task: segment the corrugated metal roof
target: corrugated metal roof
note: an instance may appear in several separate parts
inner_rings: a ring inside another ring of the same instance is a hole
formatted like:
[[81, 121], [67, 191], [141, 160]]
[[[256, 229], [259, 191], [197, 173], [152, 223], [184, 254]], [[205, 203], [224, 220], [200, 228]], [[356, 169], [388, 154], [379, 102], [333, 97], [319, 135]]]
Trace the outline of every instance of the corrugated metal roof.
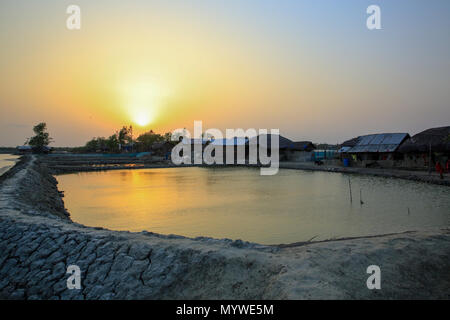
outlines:
[[210, 140], [204, 139], [199, 139], [201, 138], [196, 139], [192, 139], [184, 137], [182, 141], [183, 144], [190, 144], [188, 145], [197, 144], [205, 144]]
[[349, 148], [350, 150], [351, 148], [352, 147], [345, 146], [341, 147], [338, 151], [339, 153], [343, 153], [348, 152]]
[[381, 134], [372, 134], [358, 137], [358, 141], [354, 146], [344, 152], [350, 153], [381, 152], [394, 152], [405, 139], [409, 137], [409, 133], [383, 133]]
[[20, 150], [31, 150], [32, 148], [32, 146], [27, 146], [29, 145], [25, 146], [24, 145], [20, 146], [17, 146], [17, 149]]
[[244, 145], [247, 143], [248, 139], [249, 138], [243, 137], [233, 137], [235, 138], [227, 139], [217, 139], [212, 141], [213, 146], [214, 145], [231, 146]]
[[[280, 135], [270, 134], [261, 134], [256, 137], [254, 137], [250, 138], [249, 143], [254, 143], [256, 139], [256, 143], [260, 146], [262, 146], [270, 148], [272, 143], [271, 138], [272, 140], [272, 135], [276, 140], [278, 137], [279, 143], [279, 149], [284, 149], [289, 148], [289, 146], [294, 142]], [[262, 139], [262, 143], [260, 140], [261, 136], [262, 137], [266, 139]]]

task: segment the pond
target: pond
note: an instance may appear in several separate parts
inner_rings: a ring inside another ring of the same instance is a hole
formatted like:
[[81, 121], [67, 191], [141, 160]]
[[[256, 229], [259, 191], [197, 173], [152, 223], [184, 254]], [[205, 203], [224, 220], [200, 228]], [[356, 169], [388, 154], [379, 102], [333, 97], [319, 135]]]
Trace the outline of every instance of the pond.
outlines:
[[[450, 226], [450, 191], [449, 187], [396, 179], [322, 172], [282, 169], [275, 176], [261, 176], [258, 168], [207, 168], [192, 167], [184, 168], [122, 170], [58, 175], [59, 189], [65, 191], [65, 203], [74, 221], [89, 226], [102, 227], [115, 230], [146, 231], [164, 234], [175, 234], [190, 237], [205, 236], [217, 238], [239, 239], [266, 244], [292, 243], [311, 239], [318, 240], [343, 237], [372, 235], [445, 226]], [[353, 202], [350, 201], [349, 178], [351, 183]]]
[[0, 154], [0, 175], [1, 175], [11, 168], [12, 167], [13, 167], [20, 156], [8, 154]]

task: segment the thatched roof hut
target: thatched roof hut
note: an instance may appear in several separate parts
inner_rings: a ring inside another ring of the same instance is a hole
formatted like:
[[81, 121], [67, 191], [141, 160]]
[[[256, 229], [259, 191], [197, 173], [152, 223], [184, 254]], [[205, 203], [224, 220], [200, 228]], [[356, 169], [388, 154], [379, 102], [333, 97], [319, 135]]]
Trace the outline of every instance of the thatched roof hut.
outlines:
[[[253, 137], [249, 139], [248, 144], [253, 143], [255, 143], [254, 142], [256, 138], [256, 143], [259, 147], [260, 146], [264, 143], [260, 142], [261, 138], [266, 138], [266, 145], [263, 146], [267, 148], [267, 149], [271, 149], [272, 137], [275, 139], [279, 139], [279, 149], [288, 149], [289, 147], [293, 142], [293, 141], [280, 135], [270, 134], [260, 134], [259, 136]], [[263, 142], [265, 140], [263, 139], [262, 139]]]
[[430, 151], [430, 145], [433, 152], [450, 152], [450, 125], [445, 127], [441, 127], [428, 129], [415, 135], [406, 141], [400, 146], [399, 151], [403, 153], [426, 153]]
[[181, 142], [186, 145], [192, 145], [190, 146], [197, 145], [203, 145], [203, 146], [207, 145], [210, 141], [211, 140], [200, 138], [188, 138], [184, 137]]
[[244, 137], [234, 137], [229, 139], [225, 138], [221, 139], [216, 139], [212, 140], [211, 144], [213, 145], [220, 146], [244, 146], [247, 144], [248, 140], [248, 138]]
[[289, 150], [296, 151], [308, 151], [308, 152], [313, 150], [317, 148], [316, 147], [311, 141], [297, 141], [297, 142], [290, 143], [292, 144], [288, 147]]
[[163, 141], [165, 142], [156, 142], [151, 145], [151, 151], [155, 153], [156, 154], [165, 154], [171, 151], [174, 145], [173, 143], [168, 141]]

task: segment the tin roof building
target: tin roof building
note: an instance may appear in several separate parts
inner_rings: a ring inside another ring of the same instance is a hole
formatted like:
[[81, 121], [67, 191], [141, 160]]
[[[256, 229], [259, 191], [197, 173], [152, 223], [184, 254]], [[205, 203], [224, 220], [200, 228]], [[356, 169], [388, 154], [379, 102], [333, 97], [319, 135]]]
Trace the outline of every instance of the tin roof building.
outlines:
[[391, 153], [397, 151], [401, 144], [410, 137], [408, 133], [382, 133], [380, 134], [371, 134], [357, 137], [347, 141], [343, 143], [341, 147], [340, 152], [352, 153]]

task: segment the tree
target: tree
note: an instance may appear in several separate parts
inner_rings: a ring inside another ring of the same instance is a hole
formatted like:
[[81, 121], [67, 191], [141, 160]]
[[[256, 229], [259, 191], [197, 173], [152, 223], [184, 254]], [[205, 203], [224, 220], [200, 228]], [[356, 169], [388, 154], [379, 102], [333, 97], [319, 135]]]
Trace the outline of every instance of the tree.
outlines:
[[49, 145], [52, 140], [49, 135], [47, 131], [47, 127], [46, 123], [40, 123], [33, 127], [34, 134], [36, 135], [28, 139], [28, 144], [33, 147], [33, 150], [37, 152], [44, 152], [45, 147]]
[[163, 135], [164, 141], [171, 142], [172, 133], [171, 132], [167, 132]]
[[121, 130], [118, 133], [118, 140], [121, 145], [129, 144], [132, 143], [132, 126], [126, 127], [127, 126], [123, 126]]
[[97, 149], [97, 139], [95, 138], [93, 138], [85, 144], [85, 148], [84, 146], [86, 152], [95, 152]]
[[152, 130], [140, 135], [139, 136], [136, 140], [138, 142], [139, 146], [143, 151], [147, 151], [150, 150], [151, 145], [156, 142], [162, 142], [164, 141], [164, 137], [159, 134], [156, 133]]
[[95, 152], [99, 150], [100, 151], [106, 151], [104, 150], [108, 149], [108, 140], [103, 137], [96, 137], [98, 138], [94, 138], [87, 142], [83, 148], [85, 152]]
[[117, 134], [112, 134], [106, 141], [106, 145], [110, 152], [118, 152], [119, 150], [119, 140]]

